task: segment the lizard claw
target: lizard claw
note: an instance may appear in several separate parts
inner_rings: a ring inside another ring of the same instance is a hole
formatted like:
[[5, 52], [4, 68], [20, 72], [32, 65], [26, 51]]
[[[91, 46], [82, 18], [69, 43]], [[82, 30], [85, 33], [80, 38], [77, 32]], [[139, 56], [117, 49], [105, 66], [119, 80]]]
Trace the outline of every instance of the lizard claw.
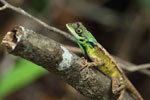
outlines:
[[81, 59], [84, 64], [84, 65], [81, 69], [80, 67], [80, 71], [81, 71], [86, 68], [89, 67], [88, 61], [83, 57], [81, 57]]

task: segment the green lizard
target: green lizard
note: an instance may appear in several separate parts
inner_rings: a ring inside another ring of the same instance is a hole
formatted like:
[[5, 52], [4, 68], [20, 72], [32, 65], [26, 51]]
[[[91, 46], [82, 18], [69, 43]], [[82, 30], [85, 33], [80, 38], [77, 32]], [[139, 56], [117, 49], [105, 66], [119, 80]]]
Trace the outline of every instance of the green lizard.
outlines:
[[115, 95], [116, 94], [120, 93], [120, 95], [117, 100], [122, 100], [124, 95], [125, 90], [128, 89], [136, 96], [138, 100], [145, 100], [142, 97], [135, 88], [132, 84], [128, 79], [120, 67], [116, 62], [110, 55], [97, 41], [93, 36], [84, 26], [81, 22], [78, 22], [74, 23], [70, 23], [66, 24], [67, 29], [68, 29], [75, 39], [77, 43], [81, 49], [86, 58], [93, 62], [87, 62], [87, 65], [90, 66], [97, 66], [99, 70], [112, 79], [112, 91]]

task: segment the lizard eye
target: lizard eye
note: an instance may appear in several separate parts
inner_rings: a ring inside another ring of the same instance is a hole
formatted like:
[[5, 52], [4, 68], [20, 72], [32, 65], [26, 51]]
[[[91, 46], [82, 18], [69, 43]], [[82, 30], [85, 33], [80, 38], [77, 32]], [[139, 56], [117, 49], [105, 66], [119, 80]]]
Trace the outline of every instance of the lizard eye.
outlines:
[[82, 29], [76, 29], [76, 33], [80, 36], [82, 36]]

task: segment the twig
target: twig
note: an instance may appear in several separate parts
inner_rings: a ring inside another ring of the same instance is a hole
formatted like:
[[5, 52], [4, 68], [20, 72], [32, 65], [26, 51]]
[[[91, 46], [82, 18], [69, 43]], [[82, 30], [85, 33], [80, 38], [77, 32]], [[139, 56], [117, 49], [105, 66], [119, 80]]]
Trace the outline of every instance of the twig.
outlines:
[[[116, 100], [116, 96], [112, 95], [111, 86], [111, 80], [96, 69], [94, 67], [90, 68], [86, 68], [81, 71], [81, 70], [84, 66], [82, 61], [79, 57], [72, 53], [67, 50], [66, 48], [52, 40], [39, 34], [34, 34], [36, 33], [31, 30], [25, 29], [26, 28], [19, 26], [21, 27], [16, 27], [11, 31], [7, 33], [2, 42], [6, 45], [8, 52], [14, 55], [22, 57], [39, 65], [45, 68], [49, 71], [57, 75], [58, 76], [73, 87], [79, 92], [85, 96], [92, 99], [93, 100], [111, 100]], [[129, 91], [126, 91], [124, 98], [124, 100], [133, 100], [133, 97], [127, 93]]]
[[7, 8], [7, 5], [6, 4], [1, 7], [0, 6], [0, 10], [3, 10]]
[[78, 47], [68, 45], [64, 45], [64, 47], [68, 49], [68, 50], [73, 52], [77, 54], [82, 54], [81, 49]]
[[[119, 65], [120, 65], [122, 69], [126, 70], [127, 71], [129, 72], [131, 71], [132, 72], [130, 69], [132, 69], [132, 68], [129, 68], [129, 67], [138, 67], [138, 65], [133, 64], [119, 58], [115, 56], [113, 56]], [[150, 76], [150, 71], [147, 69], [146, 68], [143, 68], [143, 69], [137, 70], [139, 72], [143, 73], [144, 74], [148, 75], [148, 76]], [[140, 66], [140, 65], [139, 65]], [[133, 69], [134, 69], [134, 68]], [[136, 71], [136, 70], [135, 71]]]
[[46, 28], [51, 31], [59, 34], [64, 36], [66, 38], [72, 41], [75, 41], [70, 34], [67, 33], [59, 29], [49, 25], [40, 20], [26, 12], [26, 11], [20, 8], [14, 6], [10, 4], [4, 0], [0, 0], [0, 1], [5, 5], [1, 7], [0, 10], [4, 10], [4, 9], [8, 8], [16, 12], [28, 17], [37, 22]]
[[150, 68], [150, 64], [149, 63], [147, 64], [143, 64], [135, 66], [128, 67], [130, 72], [133, 72], [141, 70]]

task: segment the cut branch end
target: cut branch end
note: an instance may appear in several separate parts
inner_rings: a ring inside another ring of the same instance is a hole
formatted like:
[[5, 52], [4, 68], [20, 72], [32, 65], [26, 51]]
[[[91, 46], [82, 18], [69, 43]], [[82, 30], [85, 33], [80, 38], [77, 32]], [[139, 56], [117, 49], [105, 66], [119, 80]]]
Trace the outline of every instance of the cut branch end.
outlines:
[[25, 27], [19, 26], [16, 27], [11, 30], [12, 31], [7, 32], [2, 41], [2, 45], [3, 44], [8, 48], [6, 49], [10, 52], [14, 50], [16, 46], [20, 41], [22, 37], [24, 34], [24, 32], [22, 32], [24, 28]]

